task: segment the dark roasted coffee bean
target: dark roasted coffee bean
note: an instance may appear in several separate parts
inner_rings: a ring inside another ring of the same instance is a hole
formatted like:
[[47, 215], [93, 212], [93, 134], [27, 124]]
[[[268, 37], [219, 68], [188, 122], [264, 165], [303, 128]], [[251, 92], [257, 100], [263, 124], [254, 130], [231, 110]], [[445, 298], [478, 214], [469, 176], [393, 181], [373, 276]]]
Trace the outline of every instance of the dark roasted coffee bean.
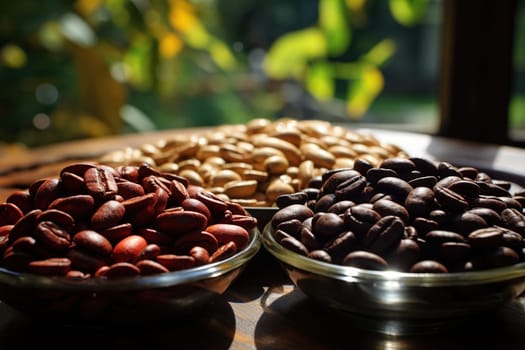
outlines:
[[442, 230], [434, 230], [427, 233], [424, 237], [427, 243], [435, 247], [439, 246], [446, 242], [455, 242], [466, 243], [468, 240], [458, 233], [450, 231]]
[[335, 193], [329, 193], [322, 195], [316, 202], [314, 208], [315, 212], [324, 212], [328, 211], [331, 206], [338, 202]]
[[388, 158], [382, 161], [379, 166], [381, 168], [390, 169], [394, 170], [398, 174], [404, 174], [409, 173], [416, 170], [416, 164], [412, 160], [405, 158], [399, 158], [395, 157], [393, 158]]
[[500, 246], [489, 252], [487, 257], [490, 264], [494, 267], [500, 267], [512, 265], [517, 263], [520, 259], [518, 254], [512, 249], [504, 246]]
[[323, 194], [331, 193], [335, 193], [337, 187], [343, 182], [348, 181], [354, 178], [359, 178], [363, 176], [357, 171], [352, 169], [345, 169], [343, 170], [336, 171], [332, 173], [330, 172], [325, 175], [326, 180], [324, 180], [322, 188], [320, 189]]
[[378, 213], [383, 217], [388, 216], [396, 216], [401, 219], [403, 223], [408, 224], [410, 220], [409, 214], [407, 210], [404, 206], [393, 201], [392, 201], [386, 199], [382, 199], [374, 202], [372, 209]]
[[371, 252], [360, 250], [351, 252], [344, 257], [343, 261], [343, 265], [355, 267], [364, 269], [377, 270], [385, 270], [389, 267], [387, 261], [380, 256]]
[[414, 229], [416, 230], [419, 235], [423, 236], [430, 231], [439, 229], [440, 226], [436, 221], [422, 217], [418, 217], [413, 220], [412, 224]]
[[304, 205], [298, 204], [294, 204], [279, 210], [275, 213], [271, 221], [272, 228], [278, 227], [276, 226], [282, 222], [294, 219], [299, 219], [297, 220], [303, 221], [309, 217], [313, 217], [314, 213], [311, 209]]
[[305, 226], [301, 228], [299, 240], [302, 242], [309, 251], [319, 249], [320, 245], [316, 237], [312, 232], [311, 229]]
[[525, 215], [518, 210], [513, 208], [512, 209], [506, 208], [501, 213], [501, 218], [503, 222], [511, 229], [519, 233], [525, 238]]
[[475, 180], [478, 173], [478, 171], [476, 168], [472, 167], [460, 167], [459, 169], [458, 167], [458, 172], [464, 177], [462, 178], [467, 178], [473, 180]]
[[359, 204], [348, 209], [343, 216], [345, 222], [345, 226], [354, 232], [356, 236], [360, 239], [364, 236], [370, 227], [378, 221], [382, 216], [368, 206], [363, 204]]
[[472, 247], [477, 248], [494, 248], [503, 245], [503, 236], [504, 230], [498, 227], [488, 227], [472, 231], [468, 236], [468, 241]]
[[502, 221], [500, 216], [497, 212], [492, 209], [488, 208], [484, 208], [478, 207], [480, 208], [474, 208], [470, 209], [465, 213], [471, 213], [479, 216], [483, 218], [487, 225], [500, 225]]
[[376, 185], [376, 190], [383, 193], [390, 194], [395, 195], [393, 196], [400, 197], [404, 201], [405, 197], [414, 189], [405, 180], [395, 177], [386, 177], [379, 180]]
[[438, 176], [438, 172], [437, 165], [434, 161], [424, 158], [418, 157], [411, 157], [409, 158], [415, 165], [417, 170], [421, 172], [423, 176], [432, 176], [436, 177]]
[[438, 167], [438, 173], [441, 178], [449, 176], [454, 176], [459, 177], [463, 176], [461, 174], [456, 167], [451, 164], [447, 162], [441, 161], [442, 162], [438, 162], [437, 169]]
[[300, 239], [300, 234], [303, 227], [303, 225], [301, 221], [297, 219], [290, 219], [292, 220], [285, 221], [279, 224], [276, 228], [277, 230], [281, 230], [292, 236], [297, 239]]
[[332, 263], [333, 262], [331, 257], [326, 251], [322, 250], [312, 250], [314, 251], [310, 251], [307, 256], [312, 259], [328, 263]]
[[351, 231], [345, 231], [337, 236], [337, 237], [328, 243], [323, 249], [332, 257], [332, 260], [339, 260], [351, 251], [356, 245], [356, 239], [354, 233]]
[[488, 196], [484, 196], [480, 195], [480, 196], [474, 198], [470, 198], [468, 201], [470, 208], [489, 208], [493, 210], [497, 213], [501, 213], [505, 209], [507, 208], [506, 204], [502, 201], [496, 197]]
[[431, 189], [436, 185], [437, 181], [437, 177], [433, 176], [420, 176], [422, 177], [417, 177], [407, 182], [414, 188], [421, 187], [427, 187]]
[[355, 176], [341, 183], [336, 187], [335, 193], [337, 200], [352, 200], [360, 195], [366, 186], [368, 182], [364, 176], [358, 175], [360, 176]]
[[447, 188], [443, 187], [438, 187], [435, 191], [435, 196], [436, 200], [443, 209], [450, 211], [455, 213], [460, 212], [466, 209], [468, 205], [468, 203], [463, 196]]
[[424, 261], [420, 261], [415, 264], [410, 268], [410, 272], [417, 273], [446, 273], [449, 271], [448, 270], [444, 265], [437, 261], [431, 260], [422, 260]]
[[354, 162], [353, 169], [359, 172], [360, 174], [365, 175], [369, 169], [373, 168], [373, 164], [366, 160], [361, 158], [357, 158]]
[[312, 221], [312, 230], [313, 234], [317, 237], [333, 237], [338, 235], [345, 230], [345, 226], [343, 218], [336, 214], [332, 213], [318, 213], [313, 216]]
[[481, 228], [487, 227], [488, 225], [484, 219], [480, 216], [474, 213], [468, 211], [466, 212], [460, 213], [454, 216], [452, 220], [453, 226], [457, 232], [462, 234], [467, 235], [471, 232]]
[[396, 270], [403, 271], [408, 271], [410, 267], [418, 261], [420, 257], [420, 248], [416, 241], [407, 238], [405, 239], [401, 239], [390, 251], [387, 255], [387, 259], [389, 266]]
[[381, 219], [369, 229], [363, 240], [363, 244], [372, 252], [377, 254], [381, 254], [392, 246], [397, 245], [400, 240], [404, 237], [404, 225], [401, 219], [395, 216], [386, 216]]
[[342, 200], [337, 202], [330, 206], [327, 210], [327, 212], [329, 212], [337, 214], [343, 214], [350, 208], [356, 205], [355, 204], [354, 202], [349, 200]]
[[367, 171], [366, 176], [367, 180], [371, 182], [372, 184], [376, 184], [380, 179], [387, 177], [399, 177], [399, 176], [393, 169], [379, 168], [372, 168]]
[[286, 237], [280, 241], [280, 244], [284, 247], [296, 253], [305, 256], [309, 255], [308, 254], [308, 249], [298, 240], [292, 237]]
[[305, 204], [309, 198], [307, 193], [305, 192], [296, 192], [296, 193], [285, 195], [281, 195], [276, 198], [275, 203], [278, 208], [283, 208], [290, 205], [295, 204]]
[[478, 195], [481, 191], [480, 186], [476, 183], [474, 181], [468, 180], [459, 180], [449, 185], [448, 188], [449, 189], [456, 193], [469, 197], [473, 197]]
[[411, 217], [426, 216], [431, 210], [435, 209], [434, 192], [431, 188], [425, 187], [417, 187], [410, 191], [405, 200], [404, 205]]
[[439, 247], [439, 253], [442, 260], [448, 264], [456, 264], [461, 261], [466, 261], [470, 253], [471, 247], [468, 243], [460, 242], [443, 242]]

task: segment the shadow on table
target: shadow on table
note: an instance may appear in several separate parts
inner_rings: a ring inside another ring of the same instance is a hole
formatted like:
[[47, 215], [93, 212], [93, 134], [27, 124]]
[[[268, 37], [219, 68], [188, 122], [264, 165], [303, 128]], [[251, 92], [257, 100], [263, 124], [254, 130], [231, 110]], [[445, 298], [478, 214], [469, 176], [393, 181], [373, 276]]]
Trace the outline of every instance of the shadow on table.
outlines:
[[0, 303], [0, 349], [5, 350], [16, 349], [45, 348], [57, 350], [66, 349], [87, 349], [94, 350], [102, 348], [131, 350], [138, 349], [215, 349], [219, 350], [231, 348], [235, 330], [235, 317], [232, 309], [224, 297], [218, 297], [204, 307], [180, 319], [166, 320], [145, 323], [138, 320], [123, 323], [93, 324], [95, 323], [70, 325], [58, 324], [41, 319], [36, 320], [28, 318], [13, 310], [5, 304]]
[[492, 313], [464, 321], [437, 333], [405, 336], [390, 336], [365, 330], [350, 319], [346, 314], [335, 312], [309, 299], [300, 290], [296, 290], [280, 297], [264, 307], [265, 311], [258, 321], [255, 331], [255, 343], [258, 350], [297, 349], [408, 349], [445, 349], [449, 350], [458, 349], [525, 349], [525, 334], [523, 330], [525, 319], [525, 313], [523, 305], [517, 302], [507, 305]]

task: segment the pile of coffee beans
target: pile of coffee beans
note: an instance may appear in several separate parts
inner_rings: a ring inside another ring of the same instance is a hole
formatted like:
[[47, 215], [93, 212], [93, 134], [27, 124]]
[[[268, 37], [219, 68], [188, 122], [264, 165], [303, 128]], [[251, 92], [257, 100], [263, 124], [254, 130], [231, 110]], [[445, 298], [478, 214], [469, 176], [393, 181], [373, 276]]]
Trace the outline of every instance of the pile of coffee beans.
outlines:
[[221, 198], [240, 204], [244, 207], [275, 207], [275, 199], [281, 194], [290, 194], [307, 187], [311, 179], [329, 170], [353, 166], [354, 159], [363, 159], [375, 165], [388, 157], [406, 157], [407, 155], [400, 147], [380, 141], [371, 134], [362, 133], [321, 120], [299, 120], [284, 118], [273, 121], [257, 117], [246, 124], [224, 125], [202, 130], [187, 130], [183, 133], [175, 133], [173, 136], [140, 146], [111, 151], [100, 157], [100, 162], [113, 166], [149, 164], [153, 168], [183, 176], [192, 184], [203, 187]]
[[512, 265], [525, 260], [525, 193], [521, 187], [504, 180], [494, 179], [488, 174], [473, 167], [457, 167], [452, 164], [418, 157], [400, 158], [387, 158], [377, 167], [362, 160], [356, 161], [353, 167], [333, 170], [312, 181], [310, 188], [277, 198], [278, 210], [270, 223], [276, 241], [293, 252], [324, 262], [375, 270], [393, 270], [418, 273], [439, 273], [481, 270]]
[[64, 276], [83, 279], [93, 277], [115, 278], [157, 274], [200, 266], [227, 258], [246, 247], [250, 240], [250, 232], [258, 223], [240, 205], [225, 201], [200, 187], [189, 184], [187, 179], [173, 174], [160, 172], [146, 165], [113, 167], [98, 163], [85, 162], [71, 164], [63, 168], [57, 177], [36, 180], [27, 190], [14, 191], [0, 206], [0, 266], [10, 270], [41, 275]]

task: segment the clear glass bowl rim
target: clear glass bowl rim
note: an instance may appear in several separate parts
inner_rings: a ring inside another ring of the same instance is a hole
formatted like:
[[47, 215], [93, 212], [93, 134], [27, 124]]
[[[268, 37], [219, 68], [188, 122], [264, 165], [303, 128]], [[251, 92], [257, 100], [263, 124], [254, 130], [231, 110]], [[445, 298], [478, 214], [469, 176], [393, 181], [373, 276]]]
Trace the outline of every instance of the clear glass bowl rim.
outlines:
[[75, 279], [63, 277], [55, 277], [39, 276], [34, 274], [17, 272], [0, 267], [0, 284], [16, 287], [22, 287], [39, 289], [43, 288], [68, 291], [124, 291], [170, 287], [203, 281], [222, 276], [234, 270], [241, 268], [252, 259], [262, 246], [259, 229], [255, 228], [250, 231], [250, 241], [247, 247], [228, 258], [212, 263], [188, 269], [146, 276], [140, 276], [128, 278], [110, 279], [99, 278]]
[[505, 267], [467, 272], [435, 273], [413, 273], [388, 270], [384, 271], [369, 270], [348, 266], [339, 265], [315, 260], [294, 252], [284, 247], [274, 239], [272, 226], [270, 221], [264, 228], [262, 234], [262, 241], [264, 248], [282, 263], [303, 271], [342, 281], [367, 283], [369, 284], [389, 282], [396, 282], [400, 285], [411, 287], [438, 287], [455, 286], [478, 285], [510, 281], [525, 276], [525, 262], [520, 263]]

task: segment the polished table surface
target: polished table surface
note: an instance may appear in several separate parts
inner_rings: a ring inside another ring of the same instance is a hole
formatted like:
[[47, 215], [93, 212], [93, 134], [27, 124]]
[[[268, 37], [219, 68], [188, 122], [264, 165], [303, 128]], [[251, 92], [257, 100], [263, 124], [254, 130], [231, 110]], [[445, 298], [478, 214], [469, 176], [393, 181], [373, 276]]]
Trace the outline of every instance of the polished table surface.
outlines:
[[[525, 295], [493, 312], [460, 323], [435, 333], [398, 336], [390, 336], [364, 330], [341, 314], [317, 304], [295, 288], [279, 265], [263, 248], [224, 294], [211, 302], [207, 307], [182, 319], [146, 324], [138, 322], [130, 325], [86, 326], [61, 325], [32, 320], [16, 312], [0, 302], [0, 349], [22, 349], [35, 346], [57, 349], [93, 349], [99, 347], [121, 349], [335, 349], [525, 349]], [[109, 150], [133, 147], [178, 133], [192, 130], [167, 130], [154, 133], [127, 135], [93, 140], [75, 141], [7, 154], [0, 157], [0, 198], [2, 202], [16, 188], [26, 188], [33, 180], [48, 176], [54, 176], [65, 164], [78, 160], [94, 159]], [[382, 141], [396, 143], [411, 155], [431, 158], [462, 166], [471, 165], [525, 186], [525, 149], [467, 142], [420, 134], [370, 129], [355, 129], [362, 132], [370, 132]]]

